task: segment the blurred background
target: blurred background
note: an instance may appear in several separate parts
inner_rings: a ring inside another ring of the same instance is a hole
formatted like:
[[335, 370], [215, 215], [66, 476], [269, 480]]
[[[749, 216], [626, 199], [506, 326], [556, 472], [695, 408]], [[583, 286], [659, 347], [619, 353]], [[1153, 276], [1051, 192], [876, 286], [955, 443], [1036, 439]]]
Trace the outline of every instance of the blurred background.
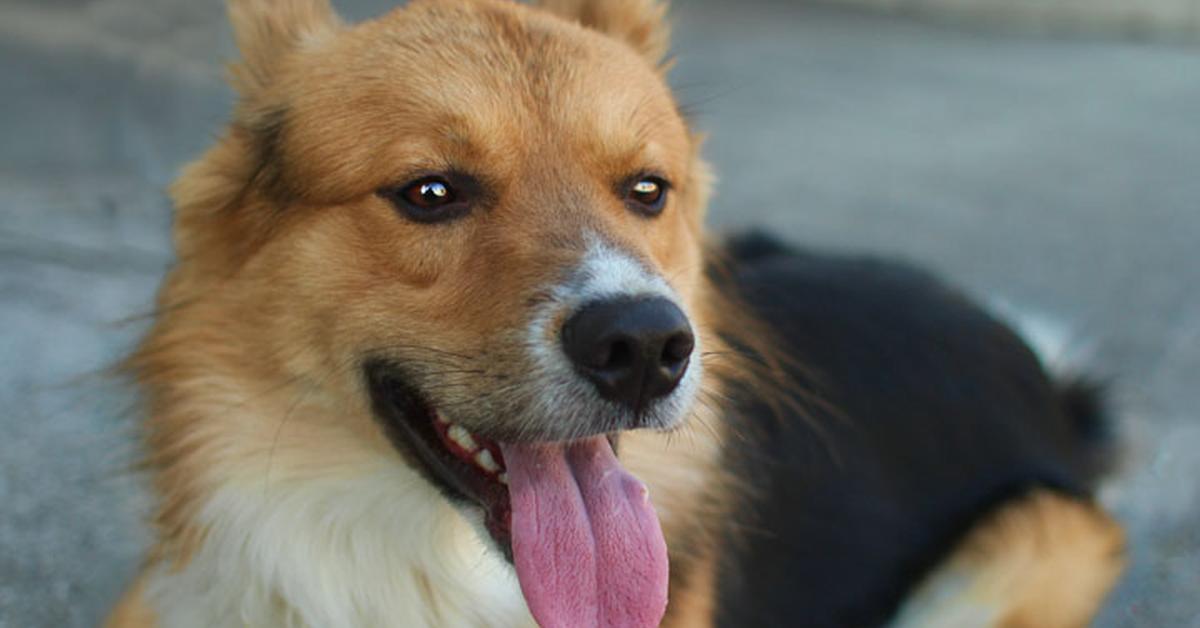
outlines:
[[[931, 266], [1030, 326], [1056, 354], [1110, 379], [1128, 452], [1124, 466], [1102, 495], [1129, 529], [1132, 565], [1098, 622], [1099, 627], [1200, 627], [1200, 35], [1200, 0], [849, 0], [839, 3], [676, 0], [675, 85], [700, 126], [712, 135], [707, 151], [721, 178], [710, 221], [722, 229], [758, 225], [810, 246], [893, 254]], [[0, 628], [95, 626], [136, 566], [145, 536], [140, 520], [147, 507], [139, 478], [129, 471], [137, 403], [121, 383], [95, 374], [127, 352], [145, 326], [156, 284], [171, 261], [169, 205], [163, 187], [217, 134], [232, 102], [221, 65], [235, 55], [220, 3], [214, 0], [0, 0], [0, 396]], [[340, 0], [334, 2], [349, 19], [375, 16], [395, 4], [384, 0]]]

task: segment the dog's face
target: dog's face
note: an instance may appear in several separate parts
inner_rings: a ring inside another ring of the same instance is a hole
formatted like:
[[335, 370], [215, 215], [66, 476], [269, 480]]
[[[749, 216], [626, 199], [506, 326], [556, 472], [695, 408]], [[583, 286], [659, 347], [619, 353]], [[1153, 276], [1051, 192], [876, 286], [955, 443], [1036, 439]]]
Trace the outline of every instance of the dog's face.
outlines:
[[[410, 5], [372, 22], [345, 28], [319, 3], [298, 1], [265, 9], [255, 2], [235, 4], [233, 13], [245, 62], [237, 71], [243, 98], [231, 136], [182, 182], [178, 238], [184, 263], [222, 280], [223, 299], [254, 304], [261, 314], [245, 321], [245, 337], [282, 377], [300, 380], [350, 407], [361, 401], [403, 458], [455, 503], [484, 512], [488, 531], [506, 552], [512, 544], [523, 586], [520, 497], [545, 498], [551, 470], [561, 458], [583, 494], [608, 499], [612, 490], [586, 487], [590, 462], [618, 471], [608, 447], [624, 429], [672, 429], [687, 417], [701, 381], [699, 353], [706, 330], [697, 308], [702, 285], [701, 225], [706, 179], [697, 148], [657, 65], [661, 51], [661, 12], [649, 2], [563, 2], [559, 10], [598, 27], [589, 29], [530, 7], [504, 2], [429, 1]], [[215, 181], [248, 170], [251, 174], [221, 209], [200, 208]], [[630, 549], [661, 553], [651, 541], [627, 540]], [[644, 516], [635, 503], [629, 517]]]

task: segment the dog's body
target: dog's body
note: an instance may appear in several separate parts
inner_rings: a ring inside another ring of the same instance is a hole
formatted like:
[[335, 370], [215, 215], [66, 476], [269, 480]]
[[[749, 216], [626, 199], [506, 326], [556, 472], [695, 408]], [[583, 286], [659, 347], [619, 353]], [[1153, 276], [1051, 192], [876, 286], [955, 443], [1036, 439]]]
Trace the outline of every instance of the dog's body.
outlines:
[[546, 2], [546, 10], [486, 0], [425, 1], [356, 27], [344, 27], [320, 0], [243, 0], [231, 6], [244, 62], [234, 71], [242, 99], [231, 130], [176, 184], [178, 265], [164, 285], [156, 326], [130, 363], [147, 399], [146, 441], [158, 499], [158, 540], [142, 574], [109, 621], [114, 626], [612, 626], [669, 625], [876, 625], [894, 618], [909, 625], [1078, 625], [1088, 618], [1120, 570], [1120, 529], [1087, 501], [1103, 456], [1090, 396], [1053, 383], [1017, 337], [954, 293], [903, 267], [795, 253], [762, 238], [705, 248], [701, 227], [709, 180], [698, 145], [661, 78], [667, 39], [660, 6], [644, 0]]
[[[757, 421], [758, 430], [744, 430], [751, 442], [727, 449], [728, 465], [762, 492], [741, 495], [744, 529], [730, 529], [727, 544], [740, 548], [725, 555], [720, 587], [724, 625], [784, 625], [799, 611], [804, 626], [869, 626], [886, 622], [919, 580], [936, 567], [970, 528], [989, 529], [988, 514], [1010, 508], [1024, 522], [1002, 534], [989, 561], [1020, 550], [1024, 535], [1037, 536], [1074, 520], [1076, 507], [1092, 525], [1071, 531], [1088, 550], [1071, 552], [1080, 565], [1056, 565], [1052, 547], [1038, 550], [1046, 563], [1019, 576], [1027, 587], [1038, 581], [1035, 571], [1056, 568], [1072, 573], [1061, 589], [1040, 582], [1036, 600], [976, 598], [975, 616], [943, 625], [1072, 625], [1054, 618], [1054, 608], [1083, 593], [1095, 602], [1114, 577], [1120, 531], [1095, 511], [1072, 500], [1086, 500], [1107, 458], [1103, 420], [1091, 391], [1084, 385], [1055, 383], [1045, 376], [1035, 356], [1009, 329], [927, 274], [895, 262], [791, 252], [760, 236], [735, 240], [730, 247], [740, 260], [734, 279], [752, 307], [777, 333], [788, 354], [805, 358], [791, 375], [808, 397], [801, 413], [779, 423], [759, 404], [746, 404], [740, 417]], [[974, 569], [987, 570], [977, 556], [975, 566], [956, 574], [965, 584]]]

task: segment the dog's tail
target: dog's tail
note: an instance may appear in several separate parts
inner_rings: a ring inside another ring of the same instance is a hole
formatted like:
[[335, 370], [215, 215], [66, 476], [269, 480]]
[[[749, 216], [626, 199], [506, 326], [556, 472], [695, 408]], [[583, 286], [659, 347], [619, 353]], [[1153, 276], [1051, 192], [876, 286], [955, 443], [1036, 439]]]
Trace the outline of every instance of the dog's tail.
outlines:
[[1104, 385], [1092, 379], [1075, 375], [1059, 375], [1053, 379], [1059, 404], [1075, 448], [1081, 473], [1093, 489], [1105, 476], [1114, 471], [1118, 461], [1119, 440], [1116, 435], [1107, 390]]
[[1109, 387], [1100, 379], [1088, 375], [1094, 347], [1080, 340], [1068, 325], [1040, 313], [1017, 307], [1004, 299], [989, 299], [992, 310], [1009, 323], [1035, 354], [1050, 378], [1080, 475], [1092, 489], [1106, 476], [1115, 470], [1119, 462], [1120, 445]]

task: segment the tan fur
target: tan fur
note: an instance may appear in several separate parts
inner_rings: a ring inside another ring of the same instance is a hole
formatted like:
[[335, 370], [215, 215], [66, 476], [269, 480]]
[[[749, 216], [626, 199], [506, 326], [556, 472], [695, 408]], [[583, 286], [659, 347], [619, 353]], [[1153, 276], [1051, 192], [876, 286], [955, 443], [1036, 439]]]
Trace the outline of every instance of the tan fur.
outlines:
[[327, 0], [311, 0], [303, 2], [281, 2], [269, 0], [239, 0], [228, 5], [230, 22], [241, 54], [241, 62], [232, 68], [234, 85], [242, 95], [251, 95], [270, 86], [277, 72], [277, 65], [289, 54], [309, 45], [315, 45], [334, 34], [341, 24]]
[[667, 3], [654, 0], [605, 0], [600, 2], [593, 0], [541, 0], [540, 7], [626, 42], [653, 64], [662, 64], [670, 47], [670, 28], [666, 20]]
[[[189, 169], [172, 190], [178, 210], [176, 240], [181, 262], [161, 291], [159, 323], [131, 363], [149, 393], [151, 454], [172, 466], [185, 465], [210, 438], [232, 436], [218, 423], [192, 424], [204, 408], [190, 408], [182, 431], [171, 428], [184, 397], [208, 404], [226, 394], [233, 405], [245, 394], [283, 414], [295, 397], [285, 378], [297, 377], [356, 398], [355, 382], [338, 381], [333, 372], [356, 351], [432, 337], [443, 351], [479, 352], [473, 339], [513, 324], [521, 313], [511, 308], [576, 251], [578, 224], [584, 222], [653, 260], [690, 297], [700, 280], [698, 199], [704, 198], [706, 181], [666, 89], [633, 58], [602, 39], [520, 7], [482, 2], [425, 2], [360, 28], [356, 36], [298, 51], [284, 35], [296, 32], [273, 15], [262, 25], [237, 27], [249, 68], [278, 67], [279, 77], [245, 82], [243, 110], [280, 102], [288, 133], [273, 138], [272, 189], [259, 189], [259, 133], [269, 132], [242, 116], [218, 145]], [[404, 223], [373, 191], [426, 167], [423, 155], [441, 155], [483, 170], [512, 189], [511, 207], [496, 207], [496, 224], [440, 232]], [[672, 173], [680, 185], [678, 207], [662, 220], [647, 225], [614, 202], [599, 201], [608, 190], [571, 168], [605, 159], [610, 173], [623, 173], [646, 159]], [[407, 48], [379, 51], [377, 42], [402, 38], [459, 42], [463, 49], [439, 51], [461, 61], [415, 77], [399, 70], [385, 83], [375, 79], [380, 58], [401, 69], [421, 58]], [[522, 83], [522, 54], [550, 64], [541, 72], [573, 81], [569, 64], [608, 59], [547, 113], [540, 111], [540, 86]], [[498, 22], [545, 45], [459, 37], [480, 22]], [[323, 3], [295, 1], [282, 16], [302, 16], [305, 31], [337, 28], [331, 24], [317, 25]], [[211, 388], [188, 395], [190, 372], [219, 374], [239, 391]], [[587, 128], [596, 99], [617, 113], [601, 117], [626, 129]], [[421, 12], [460, 13], [461, 28], [422, 24]], [[635, 96], [621, 97], [604, 86], [641, 81]], [[194, 501], [179, 481], [163, 492], [183, 503]], [[492, 90], [493, 97], [468, 102], [466, 90]], [[166, 509], [167, 519], [187, 519], [186, 507]], [[235, 21], [260, 14], [234, 8]], [[316, 339], [319, 346], [296, 347], [296, 339]], [[495, 58], [499, 68], [478, 67], [485, 58]], [[266, 34], [265, 42], [246, 41], [252, 33]], [[173, 354], [180, 345], [201, 353]], [[275, 422], [262, 426], [274, 440]], [[339, 325], [327, 326], [336, 308]], [[638, 137], [647, 128], [658, 138]], [[466, 329], [463, 339], [447, 334]], [[563, 241], [561, 251], [546, 245]]]
[[[193, 618], [200, 610], [180, 607], [187, 586], [210, 591], [209, 607], [228, 601], [216, 590], [248, 569], [221, 575], [230, 560], [285, 560], [254, 528], [301, 525], [303, 515], [276, 520], [269, 509], [274, 501], [312, 508], [320, 500], [353, 498], [318, 488], [329, 483], [433, 495], [411, 477], [373, 420], [355, 365], [366, 355], [382, 355], [446, 372], [447, 405], [471, 407], [487, 382], [447, 362], [451, 355], [486, 355], [491, 377], [518, 376], [524, 366], [510, 330], [523, 325], [528, 301], [584, 251], [584, 233], [598, 234], [662, 275], [693, 313], [693, 324], [709, 347], [720, 348], [715, 330], [704, 322], [701, 225], [710, 175], [699, 157], [699, 139], [687, 129], [659, 72], [668, 37], [661, 7], [651, 2], [554, 3], [553, 10], [579, 26], [517, 3], [459, 0], [421, 0], [372, 22], [346, 27], [323, 0], [232, 0], [229, 11], [243, 59], [231, 69], [240, 100], [226, 134], [171, 188], [177, 211], [174, 236], [180, 262], [162, 286], [155, 326], [129, 363], [145, 397], [147, 461], [158, 494], [157, 541], [142, 580], [111, 617], [112, 626], [136, 626], [161, 609]], [[704, 520], [689, 509], [709, 481], [721, 436], [707, 416], [673, 440], [660, 435], [631, 435], [622, 455], [651, 488], [669, 536], [696, 535]], [[407, 222], [376, 191], [446, 167], [469, 171], [493, 186], [489, 206], [455, 225], [431, 227]], [[288, 572], [247, 579], [237, 592], [280, 623], [308, 623], [337, 599], [305, 609], [288, 602]], [[472, 622], [456, 595], [427, 567], [416, 566], [400, 576], [429, 623]], [[611, 191], [619, 180], [642, 171], [657, 171], [674, 183], [672, 199], [661, 217], [651, 221], [631, 214]], [[468, 557], [484, 550], [474, 532], [458, 522], [450, 506], [439, 499], [425, 515], [448, 531], [440, 546]], [[366, 508], [361, 534], [387, 513], [381, 505], [351, 503], [338, 509]], [[231, 619], [242, 612], [233, 606], [209, 611]], [[383, 473], [397, 488], [368, 479]], [[330, 530], [352, 534], [347, 522]], [[489, 418], [466, 417], [472, 427]], [[677, 464], [657, 467], [664, 455]]]
[[143, 596], [144, 582], [140, 577], [125, 593], [104, 624], [104, 628], [153, 628], [158, 625], [153, 613], [146, 605]]
[[976, 526], [920, 589], [911, 597], [895, 628], [994, 626], [1000, 628], [1080, 628], [1088, 625], [1124, 567], [1124, 535], [1121, 526], [1096, 506], [1048, 491], [1038, 491], [1005, 505]]
[[687, 579], [675, 586], [668, 613], [663, 622], [663, 626], [670, 628], [704, 628], [714, 626], [716, 618], [718, 564], [717, 551], [713, 549], [698, 559], [687, 573]]

